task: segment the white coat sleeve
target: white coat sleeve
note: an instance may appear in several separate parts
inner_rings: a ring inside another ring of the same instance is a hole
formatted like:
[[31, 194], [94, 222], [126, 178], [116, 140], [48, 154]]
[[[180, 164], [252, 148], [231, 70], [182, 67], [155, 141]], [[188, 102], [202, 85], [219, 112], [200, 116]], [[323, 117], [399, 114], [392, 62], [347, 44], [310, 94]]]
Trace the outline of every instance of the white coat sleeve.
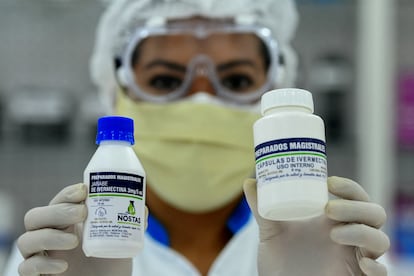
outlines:
[[9, 258], [7, 262], [3, 272], [3, 276], [18, 276], [18, 267], [20, 263], [24, 260], [17, 247], [16, 244], [14, 244], [10, 253]]

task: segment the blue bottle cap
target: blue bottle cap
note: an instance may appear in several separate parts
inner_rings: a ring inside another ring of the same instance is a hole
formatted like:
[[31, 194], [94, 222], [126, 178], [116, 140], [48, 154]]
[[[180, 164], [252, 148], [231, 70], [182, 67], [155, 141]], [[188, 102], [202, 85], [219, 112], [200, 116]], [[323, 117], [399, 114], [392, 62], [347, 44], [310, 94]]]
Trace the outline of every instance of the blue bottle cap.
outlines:
[[96, 144], [99, 145], [101, 141], [109, 140], [122, 141], [126, 141], [133, 145], [134, 143], [134, 126], [132, 118], [117, 116], [105, 116], [98, 119], [97, 129]]

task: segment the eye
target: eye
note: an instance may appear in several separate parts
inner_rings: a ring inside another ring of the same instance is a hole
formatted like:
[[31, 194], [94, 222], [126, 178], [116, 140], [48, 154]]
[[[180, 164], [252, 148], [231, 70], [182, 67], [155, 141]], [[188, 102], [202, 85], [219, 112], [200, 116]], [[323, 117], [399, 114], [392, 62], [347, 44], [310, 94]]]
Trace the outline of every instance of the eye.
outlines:
[[174, 76], [166, 74], [161, 74], [153, 77], [149, 80], [149, 84], [151, 88], [158, 92], [166, 93], [171, 92], [179, 88], [181, 85], [183, 81], [181, 78]]
[[250, 88], [251, 89], [254, 84], [254, 83], [253, 79], [249, 76], [245, 74], [232, 74], [223, 78], [222, 78], [221, 82], [223, 86], [232, 91], [237, 92], [248, 92]]

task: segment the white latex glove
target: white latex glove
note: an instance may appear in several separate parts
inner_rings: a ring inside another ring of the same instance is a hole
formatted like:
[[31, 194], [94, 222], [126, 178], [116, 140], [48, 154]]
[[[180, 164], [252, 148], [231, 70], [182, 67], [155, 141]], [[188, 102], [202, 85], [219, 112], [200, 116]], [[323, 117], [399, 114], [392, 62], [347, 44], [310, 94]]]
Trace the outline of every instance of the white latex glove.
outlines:
[[390, 243], [386, 234], [379, 230], [386, 220], [385, 210], [377, 204], [370, 202], [367, 193], [356, 183], [348, 179], [331, 176], [328, 180], [328, 191], [340, 199], [329, 200], [325, 208], [325, 215], [315, 218], [292, 222], [273, 221], [262, 218], [257, 211], [257, 199], [256, 180], [248, 179], [244, 184], [244, 190], [249, 204], [259, 226], [258, 270], [260, 276], [288, 276], [332, 276], [355, 275], [382, 276], [388, 274], [385, 266], [375, 261], [380, 256], [389, 248]]
[[48, 274], [71, 275], [81, 276], [84, 275], [115, 276], [131, 275], [132, 271], [132, 259], [115, 259], [89, 258], [85, 256], [81, 248], [82, 224], [87, 215], [87, 209], [84, 204], [87, 194], [87, 187], [83, 184], [76, 184], [67, 187], [60, 191], [52, 200], [48, 206], [33, 208], [26, 213], [24, 221], [27, 232], [21, 235], [17, 241], [18, 247], [22, 255], [26, 259], [19, 265], [19, 274], [23, 276], [30, 276]]

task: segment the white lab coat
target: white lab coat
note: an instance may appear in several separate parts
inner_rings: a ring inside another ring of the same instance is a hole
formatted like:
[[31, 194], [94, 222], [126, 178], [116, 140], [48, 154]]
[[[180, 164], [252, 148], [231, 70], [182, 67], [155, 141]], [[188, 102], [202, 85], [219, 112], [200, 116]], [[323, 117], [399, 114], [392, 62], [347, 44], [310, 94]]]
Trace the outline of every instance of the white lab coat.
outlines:
[[[241, 228], [232, 238], [220, 254], [213, 264], [208, 274], [210, 276], [227, 276], [231, 275], [244, 276], [253, 276], [258, 275], [257, 270], [258, 227], [252, 215], [248, 223]], [[156, 241], [148, 235], [146, 235], [144, 249], [138, 256], [134, 258], [132, 276], [199, 276], [200, 274], [192, 264], [180, 254], [166, 246]], [[19, 264], [23, 259], [17, 249], [18, 248], [14, 248], [6, 270], [4, 276], [18, 276], [17, 268]]]
[[[244, 276], [257, 276], [257, 257], [258, 235], [258, 227], [253, 217], [251, 217], [248, 222], [235, 234], [220, 254], [213, 264], [208, 275], [209, 276], [227, 276], [231, 275]], [[133, 271], [132, 276], [199, 276], [200, 274], [192, 264], [184, 257], [177, 252], [157, 241], [147, 234], [145, 238], [144, 250], [133, 260]], [[15, 245], [10, 257], [3, 276], [18, 276], [17, 267], [24, 260]], [[411, 272], [399, 272], [385, 255], [378, 260], [387, 266], [389, 276], [405, 276], [412, 275]]]

